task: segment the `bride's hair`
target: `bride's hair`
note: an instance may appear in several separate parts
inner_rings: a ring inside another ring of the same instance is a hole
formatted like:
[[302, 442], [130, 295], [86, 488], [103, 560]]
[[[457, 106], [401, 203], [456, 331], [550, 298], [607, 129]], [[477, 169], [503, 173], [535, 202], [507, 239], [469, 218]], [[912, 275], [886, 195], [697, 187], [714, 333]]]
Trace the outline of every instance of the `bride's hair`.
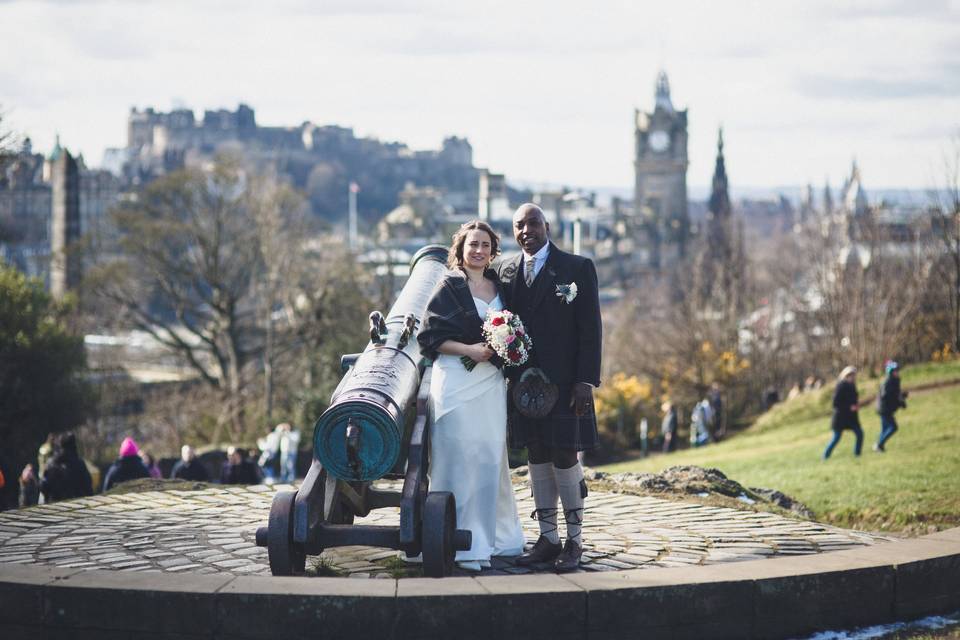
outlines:
[[500, 237], [487, 222], [480, 220], [473, 220], [462, 225], [452, 238], [452, 243], [450, 247], [447, 264], [448, 268], [453, 269], [462, 267], [464, 260], [464, 250], [465, 240], [468, 233], [473, 230], [481, 230], [487, 232], [491, 239], [491, 260], [499, 255]]

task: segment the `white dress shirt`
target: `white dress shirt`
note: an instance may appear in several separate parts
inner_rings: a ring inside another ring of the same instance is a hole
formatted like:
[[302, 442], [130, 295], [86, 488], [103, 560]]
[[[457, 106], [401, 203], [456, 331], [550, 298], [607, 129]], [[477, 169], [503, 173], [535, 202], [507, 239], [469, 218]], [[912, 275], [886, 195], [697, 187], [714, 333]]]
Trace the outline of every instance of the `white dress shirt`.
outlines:
[[[548, 257], [550, 244], [548, 240], [544, 245], [537, 253], [532, 256], [535, 260], [533, 269], [534, 279], [535, 279], [543, 267]], [[531, 256], [522, 251], [523, 263], [523, 270], [524, 268], [523, 277], [526, 278], [526, 265]]]

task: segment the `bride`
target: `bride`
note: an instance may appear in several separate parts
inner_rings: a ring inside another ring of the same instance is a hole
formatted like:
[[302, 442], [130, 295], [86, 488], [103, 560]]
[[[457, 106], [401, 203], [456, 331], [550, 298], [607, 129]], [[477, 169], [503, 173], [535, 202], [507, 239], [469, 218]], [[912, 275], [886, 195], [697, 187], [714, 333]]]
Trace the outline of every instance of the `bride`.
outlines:
[[[499, 237], [485, 221], [473, 221], [465, 224], [454, 234], [448, 261], [449, 271], [432, 294], [418, 339], [422, 354], [434, 361], [430, 392], [430, 405], [433, 421], [430, 442], [430, 491], [452, 491], [456, 501], [457, 527], [472, 530], [472, 546], [468, 551], [457, 551], [456, 559], [461, 568], [476, 571], [489, 565], [491, 556], [522, 554], [524, 541], [509, 475], [506, 441], [506, 385], [495, 352], [484, 343], [481, 327], [488, 310], [503, 310], [496, 274], [488, 266], [499, 251]], [[466, 369], [463, 356], [478, 364], [471, 370]]]

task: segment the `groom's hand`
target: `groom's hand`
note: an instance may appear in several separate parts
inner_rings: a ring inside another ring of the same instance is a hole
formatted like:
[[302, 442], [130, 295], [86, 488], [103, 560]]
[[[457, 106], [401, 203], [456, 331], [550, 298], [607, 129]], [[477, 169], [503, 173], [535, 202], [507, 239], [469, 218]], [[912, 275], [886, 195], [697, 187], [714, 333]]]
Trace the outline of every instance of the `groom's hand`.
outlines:
[[588, 383], [578, 382], [573, 385], [570, 405], [573, 409], [576, 416], [582, 416], [588, 413], [592, 408], [592, 387]]

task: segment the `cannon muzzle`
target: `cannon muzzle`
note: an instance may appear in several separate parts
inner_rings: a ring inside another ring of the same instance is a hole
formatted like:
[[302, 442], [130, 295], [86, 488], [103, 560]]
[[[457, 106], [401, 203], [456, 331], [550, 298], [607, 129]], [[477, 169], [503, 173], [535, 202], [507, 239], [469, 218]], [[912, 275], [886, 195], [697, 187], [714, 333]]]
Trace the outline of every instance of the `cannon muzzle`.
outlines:
[[376, 311], [370, 314], [370, 341], [364, 351], [353, 361], [345, 359], [344, 364], [350, 366], [333, 396], [330, 406], [316, 422], [314, 435], [314, 455], [331, 475], [344, 481], [372, 481], [380, 478], [393, 469], [398, 460], [404, 435], [407, 408], [416, 398], [422, 367], [416, 334], [433, 290], [444, 276], [448, 250], [440, 245], [429, 245], [418, 252], [411, 261], [410, 275], [386, 317]]

